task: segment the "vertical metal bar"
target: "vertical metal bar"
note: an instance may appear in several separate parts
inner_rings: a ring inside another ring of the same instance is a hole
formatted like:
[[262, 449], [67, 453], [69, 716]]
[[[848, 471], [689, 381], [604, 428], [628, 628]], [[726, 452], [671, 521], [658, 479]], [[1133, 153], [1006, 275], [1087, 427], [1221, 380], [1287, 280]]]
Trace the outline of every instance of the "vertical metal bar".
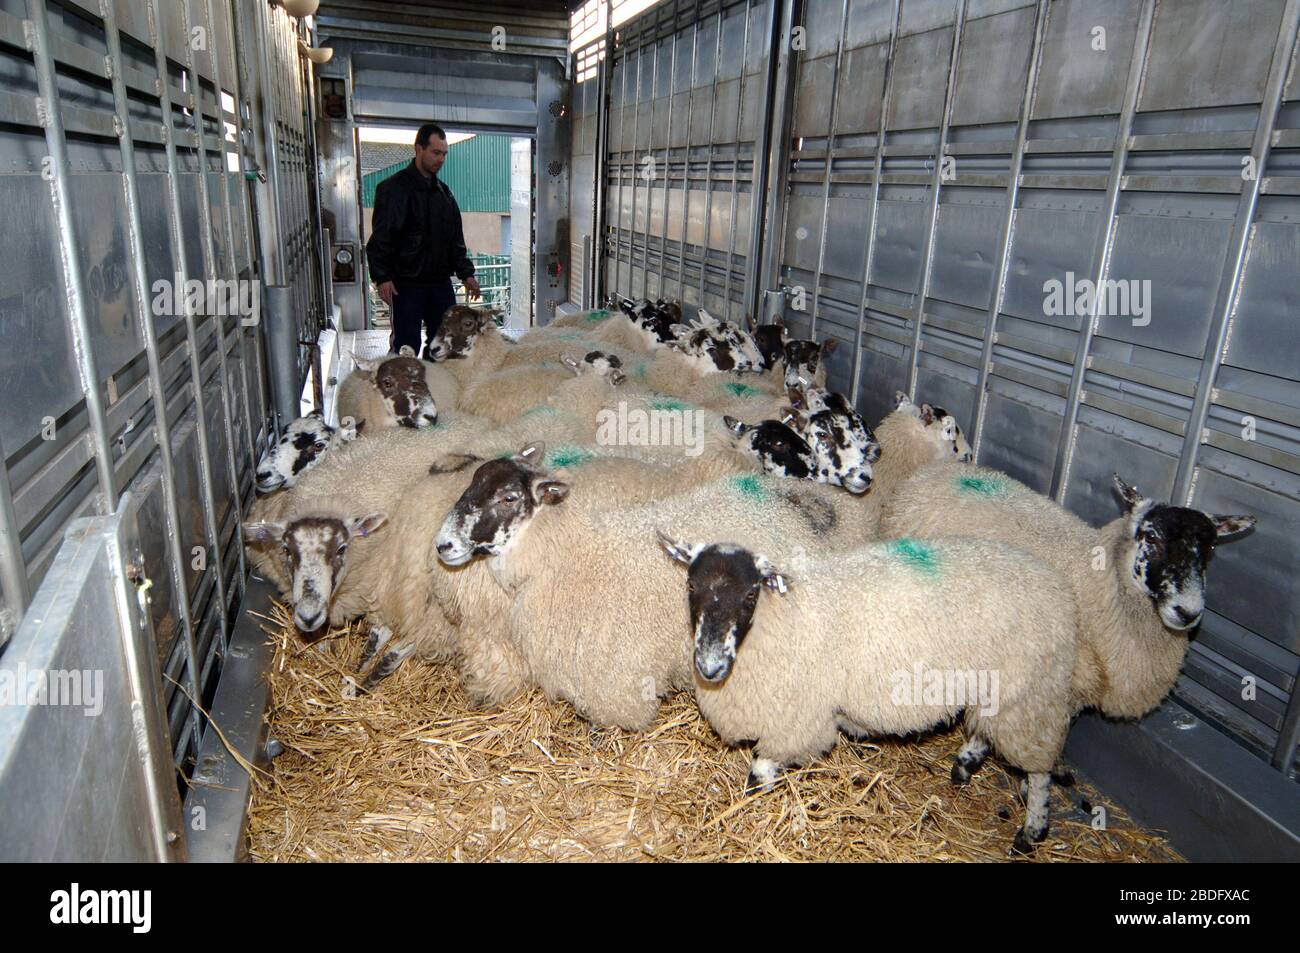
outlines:
[[[167, 556], [182, 627], [182, 637], [187, 653], [190, 692], [198, 699], [198, 669], [195, 663], [195, 635], [181, 539], [182, 525], [179, 515], [170, 423], [167, 414], [167, 392], [153, 319], [148, 304], [151, 300], [143, 238], [140, 198], [133, 141], [131, 137], [129, 101], [123, 77], [121, 47], [115, 12], [116, 0], [104, 0], [102, 7], [108, 56], [111, 65], [112, 92], [123, 170], [123, 181], [128, 237], [127, 252], [130, 274], [135, 286], [136, 310], [147, 361], [149, 388], [155, 415], [154, 427], [162, 470], [162, 486]], [[161, 31], [154, 23], [150, 6], [151, 45], [161, 49], [164, 41]], [[196, 741], [200, 723], [196, 708], [191, 719]], [[165, 88], [166, 78], [164, 73], [161, 88]]]
[[987, 313], [976, 392], [976, 408], [971, 428], [974, 457], [978, 459], [987, 404], [987, 388], [993, 360], [997, 321], [1004, 301], [1011, 245], [1013, 241], [1021, 174], [1030, 121], [1037, 89], [1037, 79], [1041, 63], [1043, 39], [1046, 31], [1048, 13], [1047, 0], [1039, 0], [1036, 14], [1034, 35], [1014, 150], [1011, 160], [1007, 190], [1007, 207], [1000, 234], [1000, 242], [992, 273], [994, 282]]
[[[206, 11], [210, 35], [208, 53], [214, 81], [217, 116], [223, 217], [230, 267], [230, 277], [237, 282], [252, 279], [242, 279], [235, 255], [234, 229], [230, 199], [230, 185], [225, 137], [224, 82], [216, 40], [219, 33], [216, 27], [214, 0], [206, 0]], [[240, 353], [240, 379], [242, 387], [242, 407], [249, 462], [250, 481], [257, 469], [257, 450], [248, 393], [248, 358], [246, 337], [242, 317], [237, 315], [234, 329]], [[238, 582], [241, 600], [244, 592], [246, 569], [243, 545], [238, 547], [240, 570]], [[242, 499], [239, 489], [239, 473], [234, 471], [232, 477], [237, 499]], [[239, 119], [237, 111], [233, 114], [236, 146], [239, 140]], [[239, 100], [232, 92], [232, 101], [237, 105]], [[218, 317], [218, 326], [224, 325], [224, 318]], [[242, 516], [241, 506], [237, 512]], [[224, 348], [224, 327], [222, 334]]]
[[[620, 83], [620, 115], [618, 165], [618, 207], [612, 252], [613, 256], [614, 274], [613, 291], [617, 294], [624, 294], [621, 278], [622, 273], [621, 262], [621, 248], [623, 227], [622, 214], [625, 177], [626, 111], [627, 79], [630, 68], [630, 50], [625, 50], [623, 56]], [[635, 174], [635, 163], [633, 162], [633, 174]]]
[[[744, 94], [752, 5], [753, 0], [746, 0], [744, 32], [741, 55], [741, 63], [737, 91], [738, 106], [735, 133], [731, 190], [731, 208], [729, 226], [729, 239], [723, 299], [727, 313], [730, 313], [732, 273], [734, 267], [735, 239], [738, 200], [741, 128], [744, 117]], [[753, 174], [752, 169], [756, 162], [751, 164], [751, 181]], [[756, 156], [756, 149], [752, 155]]]
[[1297, 754], [1297, 748], [1300, 744], [1300, 669], [1294, 675], [1293, 685], [1278, 737], [1278, 741], [1271, 758], [1272, 766], [1284, 772], [1289, 772]]
[[636, 99], [634, 105], [634, 128], [632, 140], [632, 191], [631, 214], [628, 231], [628, 297], [635, 296], [635, 258], [637, 234], [636, 227], [636, 214], [638, 202], [638, 182], [641, 174], [638, 166], [639, 136], [639, 115], [641, 84], [641, 76], [644, 54], [644, 46], [637, 45]]
[[691, 59], [691, 76], [688, 88], [686, 132], [683, 166], [683, 200], [677, 300], [684, 305], [685, 277], [689, 228], [690, 182], [693, 110], [698, 62], [698, 48], [701, 0], [696, 0], [693, 16], [692, 50]]
[[100, 493], [100, 513], [109, 514], [116, 512], [118, 501], [115, 469], [102, 394], [100, 373], [93, 348], [82, 260], [71, 209], [71, 171], [61, 113], [61, 101], [54, 59], [50, 47], [48, 16], [45, 0], [28, 0], [27, 44], [34, 57], [40, 101], [38, 110], [52, 164], [51, 201], [56, 215], [60, 261], [64, 275], [71, 338], [84, 392]]
[[8, 470], [3, 445], [0, 445], [0, 584], [10, 616], [6, 625], [0, 626], [0, 649], [17, 628], [31, 600], [31, 587], [21, 549], [21, 530], [15, 513]]
[[271, 82], [269, 20], [273, 15], [270, 7], [258, 3], [254, 8], [254, 35], [255, 53], [261, 65], [258, 87], [262, 126], [263, 146], [265, 154], [264, 170], [268, 180], [256, 190], [263, 199], [270, 222], [273, 241], [263, 243], [263, 255], [270, 263], [270, 274], [262, 276], [275, 286], [285, 284], [285, 237], [280, 204], [283, 193], [280, 180], [280, 151], [278, 137], [277, 103], [279, 92], [277, 84]]
[[592, 290], [589, 296], [589, 306], [595, 308], [603, 307], [606, 294], [606, 257], [600, 250], [606, 249], [606, 224], [608, 211], [609, 161], [610, 88], [613, 59], [612, 46], [613, 42], [607, 16], [603, 59], [597, 52], [597, 86], [595, 115], [594, 180], [594, 218], [592, 236], [592, 268], [589, 276]]
[[[190, 367], [190, 387], [194, 396], [205, 529], [212, 558], [209, 563], [215, 575], [215, 586], [221, 609], [218, 619], [223, 635], [223, 643], [227, 642], [225, 588], [216, 518], [215, 490], [198, 340], [197, 322], [188, 297], [178, 295], [185, 324]], [[175, 253], [175, 279], [183, 288], [189, 279], [185, 254], [183, 215], [179, 196], [180, 174], [176, 145], [175, 118], [171, 100], [169, 71], [165, 45], [166, 30], [161, 4], [164, 0], [147, 0], [154, 29], [155, 66], [160, 79], [159, 92], [167, 170], [169, 223], [172, 242]], [[191, 677], [190, 688], [196, 699], [200, 697], [198, 686], [201, 668], [196, 645], [192, 639], [186, 642], [187, 664]], [[191, 711], [193, 739], [196, 748], [201, 735], [201, 724], [197, 711]], [[185, 34], [187, 43], [189, 34], [187, 28]]]
[[715, 42], [714, 71], [710, 96], [710, 116], [707, 141], [705, 191], [705, 212], [703, 222], [703, 239], [701, 247], [699, 298], [699, 308], [705, 308], [706, 285], [710, 243], [714, 160], [716, 150], [715, 133], [717, 90], [720, 67], [721, 45], [723, 30], [723, 10], [721, 0], [719, 0], [717, 14], [718, 21]]
[[[795, 0], [769, 0], [773, 5], [773, 35], [769, 56], [764, 127], [762, 141], [767, 153], [763, 166], [763, 185], [754, 192], [763, 199], [754, 203], [754, 233], [751, 237], [751, 252], [757, 262], [750, 267], [756, 277], [751, 293], [751, 306], [757, 316], [761, 311], [760, 301], [764, 291], [775, 285], [779, 274], [785, 211], [785, 198], [789, 161], [789, 134], [793, 95], [794, 59], [791, 43], [795, 24]], [[775, 4], [783, 5], [779, 23], [776, 18]]]
[[848, 10], [848, 0], [842, 0], [842, 6], [836, 53], [835, 71], [832, 81], [831, 101], [825, 150], [823, 177], [823, 203], [816, 269], [814, 275], [813, 299], [809, 327], [809, 337], [815, 340], [828, 227], [829, 206], [835, 135], [835, 126], [838, 116], [838, 102], [839, 80], [843, 67], [844, 46], [846, 37]]
[[915, 398], [926, 301], [933, 271], [933, 256], [941, 194], [942, 174], [959, 66], [961, 42], [964, 30], [967, 0], [958, 0], [953, 27], [953, 41], [950, 56], [943, 112], [937, 140], [926, 236], [922, 258], [922, 272], [914, 303], [914, 325], [907, 385], [907, 392]]
[[[217, 280], [218, 268], [212, 237], [211, 203], [208, 177], [210, 173], [205, 136], [202, 81], [197, 68], [193, 43], [186, 43], [187, 68], [193, 80], [192, 109], [196, 135], [195, 146], [199, 164], [199, 208], [201, 224], [201, 244], [204, 256], [206, 277], [209, 283]], [[245, 572], [243, 550], [238, 525], [242, 509], [239, 491], [239, 476], [236, 460], [233, 415], [229, 397], [229, 382], [224, 321], [219, 313], [211, 316], [218, 359], [226, 454], [229, 476], [231, 503], [236, 526], [232, 544], [237, 550], [240, 570], [238, 584], [242, 593]], [[217, 545], [218, 575], [223, 579], [221, 611], [223, 619], [230, 609], [224, 590], [224, 553]], [[192, 35], [193, 25], [188, 2], [183, 4], [186, 38]], [[218, 138], [225, 133], [221, 122], [220, 91], [216, 94], [218, 115]], [[228, 647], [228, 628], [222, 627], [222, 649]], [[205, 310], [212, 311], [212, 302], [208, 301]], [[224, 167], [220, 173], [224, 182]], [[218, 524], [218, 545], [220, 529]]]
[[[652, 44], [654, 52], [654, 58], [652, 67], [649, 108], [649, 125], [647, 147], [647, 153], [653, 161], [655, 131], [654, 110], [657, 88], [659, 49], [659, 40], [658, 33], [660, 8], [655, 9], [655, 24], [653, 30]], [[646, 181], [645, 213], [646, 223], [643, 238], [642, 297], [648, 298], [650, 239], [653, 211], [654, 177]], [[659, 170], [655, 169], [656, 177]]]
[[894, 0], [892, 28], [887, 43], [885, 70], [882, 86], [873, 172], [870, 194], [870, 209], [865, 239], [864, 264], [853, 354], [851, 404], [856, 407], [859, 398], [863, 342], [877, 232], [880, 189], [887, 135], [887, 122], [894, 77], [894, 58], [901, 21], [901, 0]]
[[[1108, 272], [1117, 221], [1116, 217], [1129, 145], [1130, 136], [1145, 68], [1156, 0], [1145, 0], [1139, 18], [1124, 99], [1117, 122], [1115, 140], [1104, 203], [1099, 215], [1099, 225], [1089, 277], [1098, 289]], [[1094, 295], [1089, 311], [1079, 331], [1071, 379], [1061, 427], [1049, 496], [1063, 502], [1075, 441], [1075, 432], [1091, 341], [1096, 328], [1100, 296]]]
[[1190, 506], [1194, 489], [1197, 459], [1210, 406], [1214, 396], [1217, 374], [1227, 349], [1249, 243], [1254, 231], [1254, 220], [1292, 56], [1300, 13], [1300, 0], [1287, 0], [1262, 99], [1251, 151], [1256, 164], [1256, 175], [1243, 183], [1237, 208], [1232, 239], [1218, 284], [1213, 314], [1194, 399], [1189, 417], [1171, 499], [1180, 504]]
[[669, 67], [668, 100], [667, 117], [665, 131], [661, 229], [659, 259], [659, 297], [664, 298], [667, 282], [666, 247], [668, 231], [671, 169], [673, 112], [674, 108], [676, 76], [678, 9], [675, 4], [672, 27], [669, 39], [672, 45], [672, 54]]

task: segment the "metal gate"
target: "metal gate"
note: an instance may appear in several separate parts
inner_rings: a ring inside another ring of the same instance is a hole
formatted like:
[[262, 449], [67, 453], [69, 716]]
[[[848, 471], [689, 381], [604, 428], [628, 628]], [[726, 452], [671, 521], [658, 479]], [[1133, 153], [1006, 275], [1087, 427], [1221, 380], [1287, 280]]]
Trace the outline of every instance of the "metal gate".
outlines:
[[[1117, 515], [1109, 478], [1117, 470], [1149, 494], [1213, 512], [1249, 512], [1260, 517], [1255, 533], [1216, 556], [1204, 621], [1175, 692], [1176, 701], [1282, 771], [1295, 775], [1300, 726], [1300, 591], [1293, 583], [1300, 569], [1300, 332], [1294, 276], [1300, 272], [1300, 85], [1295, 68], [1298, 4], [1293, 0], [774, 0], [773, 4], [665, 2], [605, 35], [608, 123], [603, 220], [605, 291], [677, 298], [732, 315], [781, 312], [796, 333], [840, 339], [829, 377], [873, 421], [885, 416], [896, 388], [948, 408], [970, 427], [980, 462], [999, 467], [1097, 524]], [[578, 52], [579, 72], [601, 47], [594, 43]], [[1104, 293], [1080, 298], [1085, 281]]]
[[[266, 374], [262, 289], [268, 279], [292, 290], [296, 341], [318, 326], [322, 300], [310, 168], [314, 168], [297, 45], [305, 30], [279, 8], [243, 3], [234, 19], [230, 0], [0, 0], [0, 69], [3, 73], [0, 202], [7, 212], [0, 315], [0, 398], [7, 410], [0, 420], [0, 573], [4, 595], [2, 643], [15, 629], [24, 658], [59, 657], [44, 646], [66, 645], [74, 620], [45, 611], [22, 618], [41, 585], [74, 600], [99, 591], [70, 577], [80, 563], [59, 553], [67, 531], [76, 519], [101, 513], [107, 535], [139, 542], [109, 546], [109, 562], [149, 593], [153, 676], [176, 775], [166, 781], [183, 789], [207, 723], [198, 708], [210, 699], [222, 671], [233, 612], [246, 587], [239, 519], [251, 496], [256, 457], [273, 430]], [[112, 742], [132, 725], [130, 712], [118, 705], [100, 722], [40, 718], [51, 734], [32, 748], [47, 766], [6, 761], [3, 783], [22, 775], [87, 779], [123, 753]], [[116, 624], [103, 614], [77, 621], [79, 639]], [[83, 739], [65, 762], [50, 756], [51, 746], [71, 736]], [[52, 802], [25, 802], [26, 816], [63, 809]], [[94, 656], [73, 639], [70, 658]], [[131, 855], [127, 845], [110, 846], [104, 856]], [[150, 710], [150, 699], [137, 697], [136, 718]], [[125, 640], [129, 613], [116, 620]], [[130, 690], [148, 691], [137, 677]]]

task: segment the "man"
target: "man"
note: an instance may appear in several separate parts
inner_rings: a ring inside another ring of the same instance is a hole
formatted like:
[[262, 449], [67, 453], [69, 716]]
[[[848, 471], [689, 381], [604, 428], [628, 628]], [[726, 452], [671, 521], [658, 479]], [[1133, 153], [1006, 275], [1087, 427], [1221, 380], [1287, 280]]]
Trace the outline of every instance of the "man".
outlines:
[[455, 273], [473, 299], [480, 299], [480, 288], [466, 250], [461, 213], [449, 188], [436, 177], [449, 152], [445, 132], [437, 124], [425, 123], [417, 132], [412, 163], [377, 186], [370, 238], [366, 246], [371, 278], [381, 297], [392, 309], [392, 352], [397, 353], [405, 344], [420, 352], [422, 324], [430, 339], [437, 332], [446, 311], [456, 302], [450, 276]]

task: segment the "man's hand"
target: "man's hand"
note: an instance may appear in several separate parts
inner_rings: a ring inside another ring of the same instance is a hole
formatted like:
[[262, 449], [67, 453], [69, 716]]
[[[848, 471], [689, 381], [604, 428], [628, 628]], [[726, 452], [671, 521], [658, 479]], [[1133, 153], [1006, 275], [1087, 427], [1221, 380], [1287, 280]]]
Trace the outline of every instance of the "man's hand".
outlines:
[[390, 280], [382, 283], [378, 285], [378, 292], [381, 299], [391, 308], [393, 305], [393, 297], [398, 293], [395, 288], [394, 283]]
[[481, 291], [479, 283], [474, 276], [469, 276], [461, 281], [469, 296], [472, 300], [481, 300]]

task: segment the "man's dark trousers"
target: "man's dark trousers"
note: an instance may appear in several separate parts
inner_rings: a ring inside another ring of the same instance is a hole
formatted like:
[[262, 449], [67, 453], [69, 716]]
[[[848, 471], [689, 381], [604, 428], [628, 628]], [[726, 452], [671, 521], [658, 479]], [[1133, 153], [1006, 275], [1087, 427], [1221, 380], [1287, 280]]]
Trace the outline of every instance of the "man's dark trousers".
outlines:
[[421, 352], [421, 328], [425, 328], [429, 340], [436, 333], [446, 312], [456, 301], [451, 279], [447, 278], [440, 282], [431, 283], [409, 283], [398, 279], [395, 283], [396, 294], [393, 299], [392, 310], [393, 341], [392, 352], [397, 353], [403, 345], [409, 345], [418, 356]]

